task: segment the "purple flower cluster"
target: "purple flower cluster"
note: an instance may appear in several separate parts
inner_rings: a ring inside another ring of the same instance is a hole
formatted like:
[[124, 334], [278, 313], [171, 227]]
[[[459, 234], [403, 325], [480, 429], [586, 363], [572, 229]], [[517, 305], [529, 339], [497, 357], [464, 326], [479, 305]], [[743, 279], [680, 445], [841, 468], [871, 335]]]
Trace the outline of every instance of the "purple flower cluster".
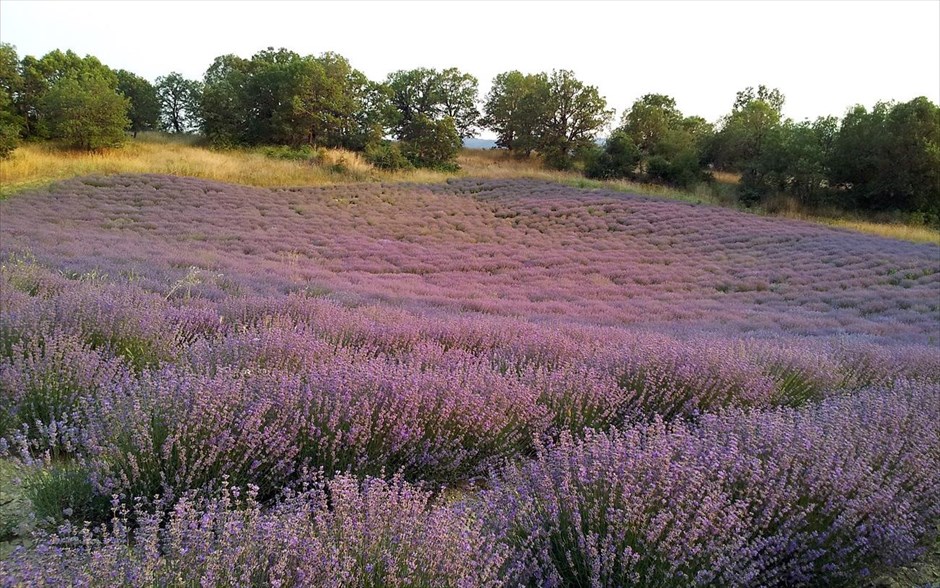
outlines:
[[[173, 177], [120, 176], [67, 182], [0, 202], [0, 455], [32, 465], [68, 463], [67, 475], [85, 481], [98, 506], [114, 498], [115, 516], [63, 500], [62, 509], [98, 516], [86, 530], [79, 519], [1, 564], [11, 584], [136, 584], [423, 585], [795, 585], [851, 582], [870, 572], [914, 558], [937, 533], [940, 390], [940, 259], [938, 249], [713, 208], [530, 181], [459, 181], [437, 185], [369, 185], [270, 191]], [[44, 504], [56, 504], [52, 485], [43, 492]]]
[[62, 456], [74, 453], [80, 441], [75, 425], [80, 419], [79, 414], [84, 399], [93, 398], [117, 384], [125, 372], [121, 361], [90, 349], [75, 335], [46, 337], [40, 345], [13, 344], [10, 355], [0, 361], [0, 436], [14, 435], [22, 438], [32, 452], [42, 453], [47, 451]]
[[252, 487], [243, 492], [224, 483], [214, 498], [181, 497], [170, 510], [115, 507], [113, 520], [107, 529], [65, 525], [34, 550], [19, 550], [0, 564], [0, 586], [165, 586], [188, 585], [215, 586], [304, 586], [345, 587], [354, 586], [493, 587], [501, 585], [499, 575], [509, 553], [483, 525], [482, 518], [463, 506], [444, 506], [433, 503], [431, 494], [401, 481], [368, 480], [361, 486], [353, 477], [341, 476], [287, 497], [271, 508], [262, 508]]
[[168, 509], [137, 508], [131, 530], [127, 509], [117, 506], [111, 526], [101, 531], [66, 525], [33, 550], [20, 550], [0, 566], [7, 585], [97, 585], [234, 584], [350, 586], [373, 585], [466, 586], [506, 585], [679, 586], [701, 585], [748, 586], [837, 585], [858, 580], [924, 552], [924, 538], [936, 537], [940, 505], [940, 446], [935, 417], [940, 411], [940, 388], [924, 389], [901, 382], [893, 390], [869, 390], [850, 397], [830, 399], [813, 408], [749, 412], [736, 409], [708, 416], [695, 424], [654, 422], [621, 431], [589, 432], [581, 442], [567, 435], [532, 461], [502, 471], [481, 494], [464, 491], [445, 501], [400, 479], [360, 481], [344, 474], [297, 494], [287, 493], [274, 507], [262, 508], [253, 485], [245, 498], [223, 476], [214, 498], [183, 496]]
[[530, 463], [507, 471], [486, 498], [496, 517], [493, 526], [514, 546], [513, 574], [534, 585], [603, 585], [683, 586], [699, 584], [731, 586], [832, 585], [858, 579], [923, 552], [922, 536], [936, 536], [940, 510], [940, 444], [936, 418], [940, 411], [940, 387], [921, 388], [901, 382], [894, 390], [870, 390], [853, 397], [832, 399], [807, 410], [780, 409], [767, 412], [729, 411], [707, 416], [695, 425], [657, 422], [620, 432], [592, 433], [581, 443], [567, 437]]

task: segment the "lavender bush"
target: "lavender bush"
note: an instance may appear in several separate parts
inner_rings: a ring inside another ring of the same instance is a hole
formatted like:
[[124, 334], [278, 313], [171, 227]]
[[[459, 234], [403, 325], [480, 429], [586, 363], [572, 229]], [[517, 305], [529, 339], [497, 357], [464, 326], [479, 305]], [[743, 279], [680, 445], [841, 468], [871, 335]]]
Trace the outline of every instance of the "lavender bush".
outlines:
[[940, 409], [940, 390], [900, 383], [892, 390], [869, 390], [852, 397], [831, 399], [812, 409], [781, 409], [765, 412], [733, 410], [706, 417], [696, 425], [656, 422], [620, 431], [589, 433], [582, 442], [566, 437], [533, 461], [499, 473], [482, 494], [462, 493], [456, 501], [434, 501], [431, 494], [401, 481], [358, 480], [344, 475], [263, 509], [251, 484], [245, 498], [222, 476], [216, 498], [181, 497], [169, 511], [137, 507], [135, 529], [128, 528], [129, 513], [115, 502], [116, 519], [103, 531], [65, 526], [34, 550], [20, 551], [3, 566], [10, 585], [73, 582], [79, 584], [156, 584], [395, 585], [567, 585], [730, 586], [855, 585], [883, 568], [912, 559], [937, 536], [940, 513], [940, 475], [935, 468], [940, 452], [934, 417]]
[[124, 366], [120, 360], [92, 350], [76, 337], [52, 335], [27, 344], [17, 344], [12, 347], [10, 356], [0, 359], [0, 437], [9, 436], [22, 438], [28, 445], [31, 453], [51, 452], [61, 456], [74, 453], [80, 441], [78, 434], [81, 428], [80, 403], [97, 397], [99, 392], [117, 384], [126, 376]]
[[940, 443], [935, 418], [940, 412], [940, 387], [922, 388], [902, 384], [892, 391], [871, 390], [852, 398], [834, 399], [808, 410], [777, 410], [762, 413], [731, 411], [709, 416], [696, 425], [655, 423], [620, 432], [590, 433], [582, 443], [566, 438], [531, 463], [507, 471], [485, 498], [498, 528], [514, 548], [509, 576], [530, 585], [756, 586], [853, 585], [880, 569], [911, 559], [937, 537], [940, 514]]
[[262, 509], [253, 486], [243, 493], [223, 482], [215, 497], [199, 499], [181, 497], [170, 511], [138, 508], [135, 513], [115, 504], [112, 524], [103, 530], [65, 525], [34, 551], [19, 550], [0, 565], [3, 586], [174, 586], [178, 585], [301, 586], [424, 586], [484, 587], [501, 585], [498, 576], [507, 554], [472, 512], [458, 507], [434, 506], [430, 494], [399, 480], [370, 480], [360, 487], [356, 479], [341, 476], [299, 494], [288, 496], [272, 509]]

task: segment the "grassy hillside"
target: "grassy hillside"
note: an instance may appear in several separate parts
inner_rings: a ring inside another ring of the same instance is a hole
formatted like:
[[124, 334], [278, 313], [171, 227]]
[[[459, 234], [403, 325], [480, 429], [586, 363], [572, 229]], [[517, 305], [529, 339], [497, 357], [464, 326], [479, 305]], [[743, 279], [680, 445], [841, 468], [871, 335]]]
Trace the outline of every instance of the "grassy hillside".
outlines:
[[[308, 160], [282, 159], [267, 155], [263, 149], [222, 151], [205, 148], [191, 137], [178, 138], [156, 133], [144, 133], [123, 147], [95, 152], [63, 151], [47, 144], [34, 143], [21, 146], [10, 159], [0, 161], [0, 200], [24, 189], [44, 186], [54, 181], [84, 175], [134, 173], [170, 174], [261, 187], [302, 187], [364, 182], [406, 182], [429, 183], [442, 182], [455, 177], [471, 177], [487, 179], [539, 179], [562, 183], [582, 188], [603, 188], [693, 202], [727, 206], [734, 206], [733, 186], [737, 178], [730, 174], [716, 174], [715, 184], [702, 184], [690, 190], [620, 180], [612, 181], [587, 180], [577, 172], [563, 172], [546, 169], [537, 159], [516, 159], [496, 150], [464, 149], [457, 160], [461, 168], [457, 173], [422, 169], [400, 172], [389, 172], [373, 167], [357, 153], [340, 150], [321, 150], [318, 156]], [[808, 213], [789, 203], [773, 210], [757, 212], [821, 223], [860, 232], [916, 242], [940, 244], [940, 232], [927, 227], [891, 222], [877, 222], [863, 218], [844, 218], [836, 212], [822, 216], [817, 213]]]

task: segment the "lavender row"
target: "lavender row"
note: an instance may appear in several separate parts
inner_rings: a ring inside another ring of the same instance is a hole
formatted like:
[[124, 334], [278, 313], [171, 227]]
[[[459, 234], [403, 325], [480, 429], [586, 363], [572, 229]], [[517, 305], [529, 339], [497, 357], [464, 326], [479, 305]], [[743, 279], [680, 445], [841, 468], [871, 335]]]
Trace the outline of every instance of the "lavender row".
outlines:
[[436, 505], [430, 493], [398, 480], [367, 480], [361, 487], [355, 478], [343, 476], [287, 497], [273, 509], [262, 509], [252, 488], [245, 492], [223, 485], [215, 499], [183, 497], [171, 510], [114, 507], [114, 517], [108, 528], [64, 526], [33, 549], [19, 551], [0, 563], [2, 586], [260, 586], [308, 586], [341, 587], [364, 586], [482, 587], [502, 585], [498, 576], [507, 556], [475, 514], [465, 508]]
[[940, 387], [901, 386], [891, 391], [876, 391], [823, 403], [819, 408], [750, 413], [735, 411], [705, 417], [698, 426], [656, 423], [622, 432], [592, 434], [582, 443], [566, 439], [531, 463], [512, 470], [501, 479], [501, 486], [487, 496], [494, 506], [502, 533], [513, 539], [518, 576], [535, 585], [642, 585], [656, 586], [711, 585], [734, 586], [856, 585], [865, 577], [916, 558], [937, 537], [940, 514], [940, 440], [935, 422], [940, 412]]
[[76, 275], [106, 275], [112, 280], [128, 280], [165, 295], [219, 299], [234, 295], [313, 291], [351, 300], [381, 302], [423, 310], [468, 311], [565, 323], [629, 324], [665, 328], [678, 323], [700, 329], [811, 336], [862, 335], [874, 339], [936, 343], [940, 262], [936, 246], [910, 244], [792, 221], [762, 218], [726, 210], [532, 181], [459, 181], [432, 186], [364, 185], [288, 190], [267, 190], [160, 176], [121, 176], [61, 182], [45, 193], [28, 194], [0, 203], [3, 218], [3, 255], [31, 253], [43, 263]]
[[567, 334], [531, 327], [524, 339], [514, 340], [488, 322], [465, 321], [462, 339], [449, 338], [450, 331], [436, 322], [404, 321], [397, 311], [390, 316], [409, 327], [391, 331], [380, 319], [364, 320], [356, 312], [325, 301], [306, 301], [309, 322], [270, 310], [261, 322], [227, 309], [179, 307], [150, 300], [146, 311], [137, 311], [142, 295], [109, 297], [110, 287], [78, 287], [51, 298], [11, 296], [1, 327], [9, 340], [8, 354], [0, 359], [0, 427], [10, 450], [19, 455], [77, 456], [88, 462], [99, 494], [178, 496], [190, 489], [208, 489], [225, 473], [240, 484], [257, 484], [267, 497], [301, 478], [304, 471], [351, 472], [361, 476], [401, 473], [408, 479], [444, 482], [480, 477], [504, 461], [533, 453], [534, 444], [590, 429], [602, 430], [654, 417], [686, 418], [729, 406], [760, 408], [802, 404], [905, 376], [927, 386], [940, 381], [937, 356], [930, 348], [794, 344], [713, 336], [683, 339], [652, 333], [610, 336], [607, 349], [577, 348], [578, 331]]
[[246, 498], [225, 483], [213, 499], [183, 497], [168, 514], [136, 513], [139, 526], [131, 539], [127, 512], [118, 508], [109, 531], [66, 527], [0, 564], [7, 585], [105, 585], [232, 584], [360, 586], [615, 585], [672, 586], [711, 585], [734, 586], [856, 585], [885, 567], [909, 562], [937, 537], [940, 514], [940, 443], [935, 420], [940, 411], [940, 390], [901, 383], [890, 390], [871, 390], [852, 397], [831, 399], [816, 407], [759, 412], [735, 410], [705, 417], [697, 425], [653, 423], [610, 433], [592, 433], [579, 442], [566, 437], [531, 461], [496, 474], [485, 492], [437, 498], [400, 480], [363, 482], [343, 476], [288, 497], [269, 510], [260, 507], [253, 487]]

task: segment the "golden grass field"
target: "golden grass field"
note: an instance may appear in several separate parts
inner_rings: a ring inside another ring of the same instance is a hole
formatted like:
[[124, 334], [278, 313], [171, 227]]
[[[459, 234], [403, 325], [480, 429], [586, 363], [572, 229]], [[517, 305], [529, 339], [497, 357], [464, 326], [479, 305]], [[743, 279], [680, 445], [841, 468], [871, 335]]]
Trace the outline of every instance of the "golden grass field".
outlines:
[[390, 172], [374, 168], [357, 153], [336, 149], [325, 150], [317, 162], [278, 159], [267, 156], [260, 150], [213, 150], [189, 141], [170, 138], [157, 134], [144, 133], [137, 139], [129, 140], [123, 147], [91, 152], [61, 150], [50, 144], [28, 143], [20, 146], [8, 160], [0, 160], [0, 198], [30, 187], [40, 186], [56, 180], [82, 175], [128, 173], [146, 173], [180, 175], [262, 187], [311, 186], [365, 181], [412, 182], [441, 182], [454, 176], [496, 178], [530, 177], [558, 181], [578, 177], [577, 174], [544, 170], [535, 158], [525, 161], [509, 158], [503, 154], [478, 150], [464, 150], [459, 157], [460, 172], [444, 172], [422, 169], [408, 171]]
[[[148, 173], [187, 176], [261, 187], [310, 186], [369, 181], [394, 182], [441, 182], [453, 177], [476, 177], [492, 179], [529, 178], [560, 182], [584, 188], [603, 188], [695, 202], [723, 205], [731, 204], [724, 191], [703, 184], [691, 190], [619, 180], [613, 181], [588, 180], [576, 172], [562, 172], [545, 169], [536, 158], [517, 159], [502, 152], [464, 149], [458, 157], [459, 172], [420, 170], [390, 172], [374, 168], [357, 153], [343, 150], [326, 150], [314, 161], [283, 160], [267, 156], [260, 150], [213, 150], [201, 146], [191, 138], [177, 138], [155, 133], [143, 133], [139, 138], [130, 140], [123, 147], [93, 152], [63, 151], [50, 144], [31, 143], [20, 146], [8, 160], [0, 160], [0, 199], [25, 189], [42, 186], [57, 180], [84, 175], [128, 173]], [[921, 226], [817, 216], [786, 207], [774, 214], [902, 240], [940, 244], [940, 231]], [[738, 179], [735, 175], [720, 172], [716, 174], [717, 185], [734, 185]]]

